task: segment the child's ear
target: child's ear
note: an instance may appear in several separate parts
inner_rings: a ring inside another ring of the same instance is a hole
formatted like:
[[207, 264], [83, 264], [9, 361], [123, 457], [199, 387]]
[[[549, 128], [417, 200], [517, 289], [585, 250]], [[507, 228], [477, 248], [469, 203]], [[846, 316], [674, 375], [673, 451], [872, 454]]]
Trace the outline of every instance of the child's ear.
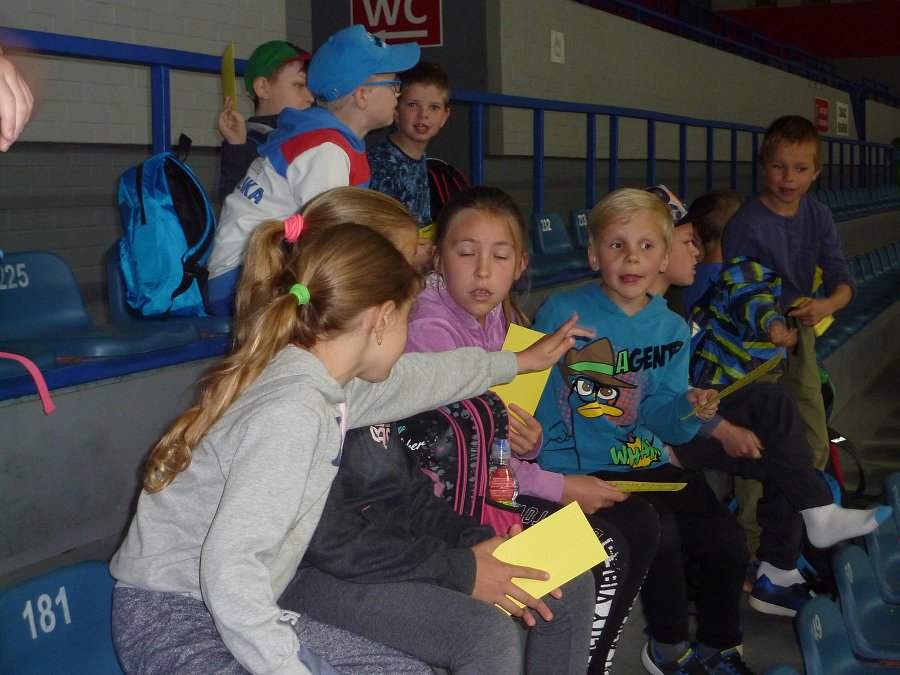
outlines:
[[669, 259], [669, 255], [667, 252], [666, 254], [663, 258], [660, 265], [659, 273], [662, 274], [667, 270]]
[[357, 107], [361, 110], [367, 110], [367, 95], [364, 87], [360, 86], [352, 92], [351, 96], [353, 101]]
[[519, 280], [519, 279], [524, 272], [527, 267], [529, 260], [528, 253], [524, 251], [519, 262], [517, 271], [514, 277], [515, 280]]
[[443, 118], [439, 126], [440, 126], [441, 129], [445, 125], [449, 118], [450, 114], [450, 108], [448, 104], [446, 107], [445, 105], [445, 110]]
[[257, 99], [262, 100], [266, 100], [270, 97], [269, 81], [267, 77], [263, 76], [259, 76], [253, 80], [253, 90]]
[[587, 255], [590, 268], [593, 272], [600, 272], [599, 258], [595, 251], [592, 242], [587, 249]]
[[394, 323], [397, 319], [398, 314], [396, 303], [392, 300], [388, 300], [376, 307], [374, 316], [373, 331], [379, 344], [384, 334]]

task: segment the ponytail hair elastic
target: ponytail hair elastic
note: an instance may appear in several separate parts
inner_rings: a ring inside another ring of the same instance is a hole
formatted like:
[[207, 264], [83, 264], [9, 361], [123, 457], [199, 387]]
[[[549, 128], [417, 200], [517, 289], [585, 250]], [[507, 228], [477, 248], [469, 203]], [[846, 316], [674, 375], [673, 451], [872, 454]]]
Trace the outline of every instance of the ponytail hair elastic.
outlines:
[[295, 213], [284, 220], [284, 238], [287, 243], [291, 244], [295, 244], [304, 226], [304, 219], [300, 213]]
[[310, 293], [308, 288], [304, 284], [297, 283], [292, 286], [289, 291], [289, 294], [296, 297], [298, 306], [304, 305], [308, 303], [310, 299]]

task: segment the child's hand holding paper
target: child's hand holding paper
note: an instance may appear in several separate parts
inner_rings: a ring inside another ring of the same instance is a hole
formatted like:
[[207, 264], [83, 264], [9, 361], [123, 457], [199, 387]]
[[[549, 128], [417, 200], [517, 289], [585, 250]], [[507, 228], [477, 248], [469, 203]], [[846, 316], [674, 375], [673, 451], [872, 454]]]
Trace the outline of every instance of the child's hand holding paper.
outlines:
[[544, 620], [548, 621], [552, 619], [552, 614], [546, 604], [540, 599], [533, 596], [513, 582], [513, 578], [546, 581], [550, 576], [547, 572], [520, 565], [511, 564], [494, 557], [494, 551], [511, 537], [521, 532], [521, 526], [516, 525], [510, 528], [510, 535], [492, 537], [472, 547], [476, 562], [476, 577], [472, 596], [487, 603], [496, 605], [513, 616], [521, 617], [527, 625], [533, 626], [537, 623], [528, 608], [535, 609]]

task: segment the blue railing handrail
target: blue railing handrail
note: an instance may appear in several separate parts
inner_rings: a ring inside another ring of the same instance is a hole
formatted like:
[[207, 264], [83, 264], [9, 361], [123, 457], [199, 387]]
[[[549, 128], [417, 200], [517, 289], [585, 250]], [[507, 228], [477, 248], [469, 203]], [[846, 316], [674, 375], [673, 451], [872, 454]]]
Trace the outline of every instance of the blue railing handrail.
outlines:
[[[619, 180], [619, 119], [626, 118], [645, 120], [647, 127], [647, 184], [657, 183], [656, 124], [670, 124], [679, 126], [679, 194], [687, 196], [688, 128], [706, 129], [706, 185], [712, 187], [712, 167], [715, 162], [714, 131], [723, 130], [730, 134], [730, 166], [732, 187], [737, 189], [738, 155], [738, 134], [750, 134], [752, 141], [751, 173], [754, 190], [758, 189], [758, 174], [755, 160], [759, 139], [764, 131], [762, 127], [617, 106], [563, 101], [454, 89], [451, 94], [452, 102], [468, 104], [470, 108], [470, 142], [472, 183], [483, 183], [486, 151], [485, 134], [485, 114], [487, 106], [533, 110], [534, 167], [533, 171], [534, 211], [542, 211], [544, 202], [544, 112], [580, 113], [586, 116], [585, 157], [586, 165], [585, 204], [591, 206], [596, 200], [596, 118], [601, 115], [609, 120], [609, 190], [617, 189]], [[148, 67], [151, 74], [151, 133], [154, 152], [170, 149], [171, 139], [169, 76], [171, 69], [198, 72], [219, 73], [221, 60], [220, 56], [50, 33], [0, 27], [0, 43], [3, 47], [65, 57], [125, 63]], [[844, 187], [846, 166], [850, 168], [850, 184], [866, 184], [874, 179], [888, 182], [891, 146], [835, 137], [827, 137], [828, 188]], [[242, 74], [246, 61], [235, 60], [236, 74]], [[836, 181], [834, 167], [838, 168]]]
[[[587, 167], [587, 183], [585, 204], [589, 206], [596, 202], [596, 195], [592, 193], [596, 140], [596, 132], [593, 122], [599, 114], [617, 120], [621, 118], [641, 119], [648, 123], [648, 156], [653, 153], [655, 161], [655, 124], [660, 123], [676, 125], [680, 127], [679, 176], [678, 194], [687, 195], [687, 162], [686, 129], [690, 127], [706, 129], [707, 190], [713, 188], [711, 169], [714, 159], [712, 131], [719, 130], [730, 132], [730, 155], [732, 188], [736, 189], [737, 159], [737, 133], [751, 134], [753, 142], [753, 192], [759, 189], [755, 158], [759, 140], [765, 131], [765, 127], [616, 106], [497, 94], [454, 88], [451, 93], [452, 103], [468, 103], [473, 111], [471, 129], [473, 147], [476, 142], [482, 150], [471, 155], [471, 176], [474, 183], [484, 182], [484, 106], [526, 109], [534, 111], [534, 211], [543, 211], [543, 153], [537, 150], [542, 149], [544, 112], [558, 112], [582, 114], [588, 116], [585, 151]], [[868, 164], [859, 163], [860, 183], [881, 172], [886, 179], [891, 145], [831, 136], [822, 136], [828, 148], [827, 159], [823, 162], [831, 167], [845, 165], [844, 148], [850, 148], [850, 164], [853, 171], [855, 157], [875, 153], [877, 157], [868, 159]], [[656, 184], [655, 169], [648, 158], [647, 184]], [[609, 191], [619, 188], [617, 173], [610, 169]], [[841, 171], [836, 186], [829, 171], [829, 188], [845, 186]], [[613, 135], [617, 134], [617, 124], [610, 131], [610, 164], [614, 153]], [[840, 156], [836, 160], [833, 150], [834, 144], [840, 148]]]

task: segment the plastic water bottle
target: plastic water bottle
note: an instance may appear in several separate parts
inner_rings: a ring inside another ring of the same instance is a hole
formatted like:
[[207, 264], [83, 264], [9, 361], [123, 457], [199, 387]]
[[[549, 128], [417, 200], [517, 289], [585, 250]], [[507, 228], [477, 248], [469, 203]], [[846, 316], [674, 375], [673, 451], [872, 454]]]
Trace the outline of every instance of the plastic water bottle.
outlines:
[[508, 506], [518, 507], [517, 499], [519, 486], [515, 473], [509, 463], [511, 454], [510, 445], [508, 439], [496, 439], [492, 445], [491, 458], [491, 471], [489, 479], [488, 492], [491, 500]]

